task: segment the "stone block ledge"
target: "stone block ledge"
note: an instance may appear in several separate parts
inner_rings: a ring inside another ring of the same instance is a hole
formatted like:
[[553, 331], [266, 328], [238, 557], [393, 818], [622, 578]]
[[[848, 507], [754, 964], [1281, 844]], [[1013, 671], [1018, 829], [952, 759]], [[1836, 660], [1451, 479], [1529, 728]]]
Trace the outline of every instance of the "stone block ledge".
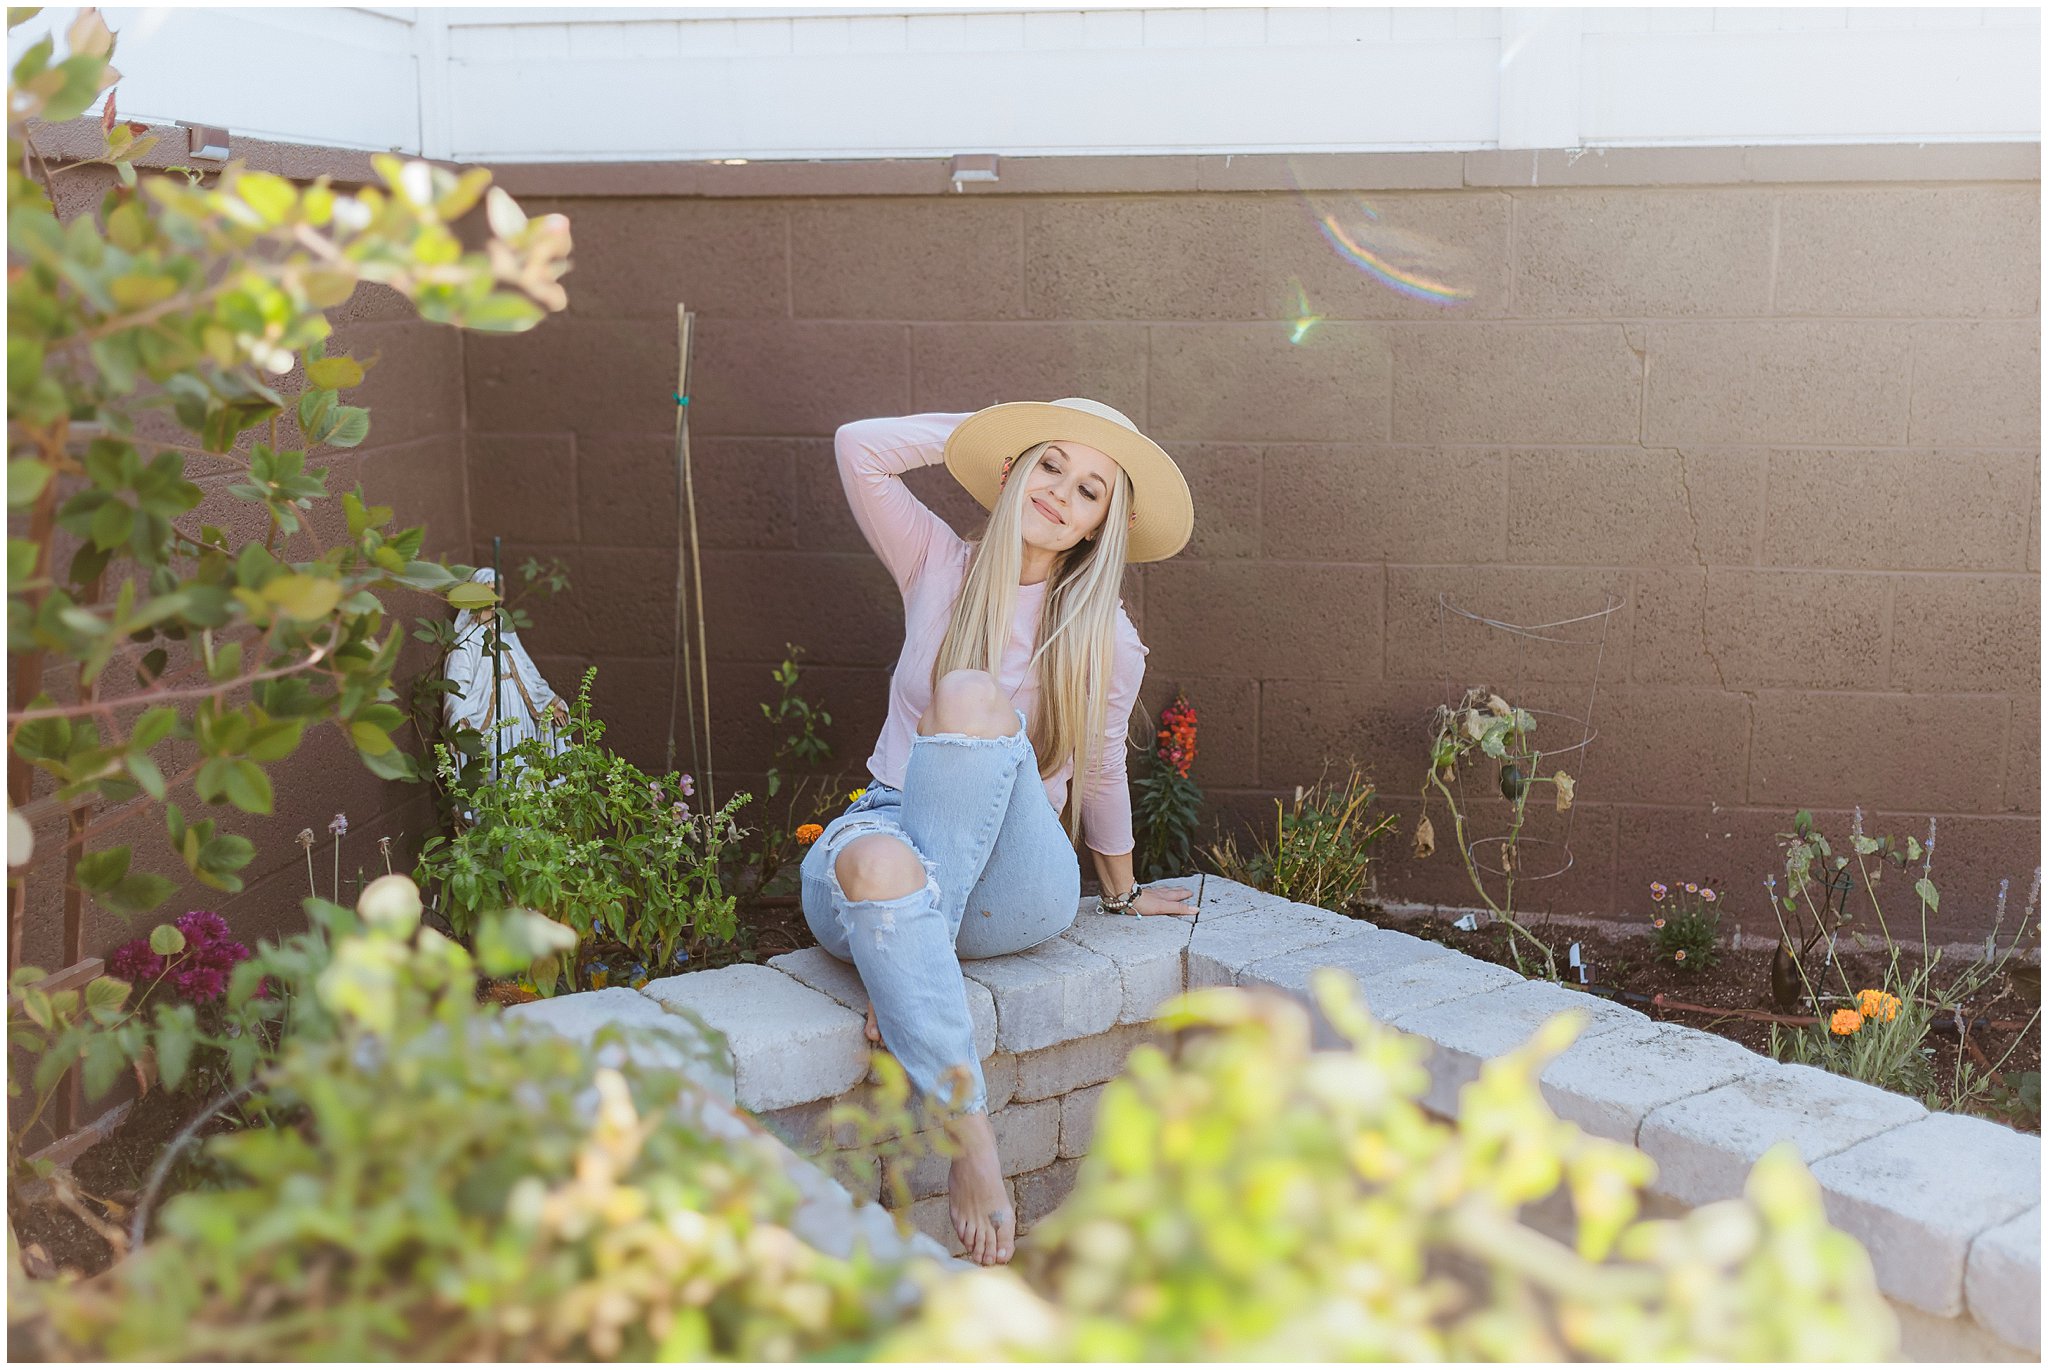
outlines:
[[[963, 963], [975, 1033], [1022, 1231], [1063, 1199], [1085, 1154], [1102, 1085], [1119, 1073], [1161, 1005], [1185, 990], [1224, 985], [1286, 995], [1311, 1008], [1319, 1048], [1340, 1044], [1309, 998], [1309, 976], [1326, 965], [1350, 975], [1377, 1019], [1429, 1044], [1427, 1108], [1449, 1119], [1485, 1061], [1522, 1044], [1547, 1017], [1573, 1011], [1585, 1021], [1579, 1038], [1545, 1069], [1539, 1084], [1555, 1113], [1592, 1133], [1640, 1147], [1658, 1163], [1651, 1200], [1683, 1209], [1739, 1196], [1750, 1167], [1772, 1143], [1792, 1139], [1821, 1186], [1831, 1220], [1869, 1249], [1881, 1288], [1913, 1331], [1908, 1349], [1916, 1358], [2040, 1358], [2040, 1139], [1978, 1118], [1930, 1113], [1916, 1101], [1838, 1076], [1776, 1061], [1705, 1031], [1663, 1022], [1571, 988], [1532, 981], [1442, 946], [1209, 876], [1196, 918], [1136, 920], [1100, 915], [1087, 900], [1068, 932], [1024, 953]], [[860, 1027], [867, 999], [854, 970], [815, 948], [752, 964], [669, 977], [633, 991], [608, 990], [522, 1006], [519, 1016], [586, 1039], [605, 1020], [662, 1028], [665, 1014], [681, 1014], [714, 1030], [714, 1061], [692, 1068], [801, 1152], [818, 1154], [838, 1143], [822, 1122], [833, 1101], [860, 1097], [872, 1058]], [[943, 1163], [910, 1164], [911, 1225], [955, 1250], [943, 1199]]]

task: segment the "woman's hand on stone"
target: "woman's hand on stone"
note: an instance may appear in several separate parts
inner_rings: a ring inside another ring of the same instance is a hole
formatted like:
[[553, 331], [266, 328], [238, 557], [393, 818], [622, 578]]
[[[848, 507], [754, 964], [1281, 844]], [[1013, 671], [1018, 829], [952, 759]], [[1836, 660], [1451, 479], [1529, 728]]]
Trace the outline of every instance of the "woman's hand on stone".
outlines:
[[1188, 902], [1194, 892], [1184, 887], [1149, 886], [1140, 891], [1133, 905], [1133, 912], [1140, 916], [1184, 916], [1198, 911]]

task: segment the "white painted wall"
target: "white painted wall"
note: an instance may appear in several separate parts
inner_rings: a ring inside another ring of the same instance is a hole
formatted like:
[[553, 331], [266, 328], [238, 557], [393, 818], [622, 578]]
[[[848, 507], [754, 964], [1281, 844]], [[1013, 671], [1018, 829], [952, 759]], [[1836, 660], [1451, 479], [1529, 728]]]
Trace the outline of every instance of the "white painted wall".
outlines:
[[[1104, 9], [248, 8], [111, 8], [125, 115], [224, 126], [242, 135], [499, 162], [1101, 153], [1339, 151], [1843, 142], [2039, 141], [2041, 11], [2037, 8], [1108, 8]], [[74, 10], [50, 10], [11, 34], [9, 60]]]

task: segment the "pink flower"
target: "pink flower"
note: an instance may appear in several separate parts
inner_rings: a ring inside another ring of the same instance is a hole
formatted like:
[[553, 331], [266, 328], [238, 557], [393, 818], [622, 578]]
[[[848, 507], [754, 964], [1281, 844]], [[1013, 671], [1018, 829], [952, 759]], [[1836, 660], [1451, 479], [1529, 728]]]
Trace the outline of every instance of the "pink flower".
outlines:
[[1712, 903], [1716, 901], [1717, 897], [1716, 893], [1710, 888], [1700, 890], [1701, 897], [1704, 902]]
[[679, 791], [685, 798], [694, 797], [695, 792], [693, 777], [686, 773], [680, 776]]
[[330, 833], [337, 837], [344, 835], [348, 829], [348, 821], [345, 814], [338, 812], [330, 822], [328, 826]]
[[1666, 890], [1661, 886], [1653, 886], [1652, 893], [1653, 901], [1662, 902], [1666, 897]]
[[1662, 882], [1651, 882], [1649, 887], [1652, 894], [1656, 896], [1661, 896], [1667, 892], [1667, 888]]
[[673, 816], [678, 821], [686, 820], [689, 816], [690, 812], [689, 806], [682, 802], [676, 802], [672, 807]]

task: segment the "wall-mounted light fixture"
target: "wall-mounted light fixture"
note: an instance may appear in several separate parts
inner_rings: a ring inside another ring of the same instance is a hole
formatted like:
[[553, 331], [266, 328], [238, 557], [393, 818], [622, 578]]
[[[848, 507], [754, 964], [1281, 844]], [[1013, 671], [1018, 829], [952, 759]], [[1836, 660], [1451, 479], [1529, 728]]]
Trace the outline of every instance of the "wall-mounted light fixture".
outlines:
[[959, 192], [963, 191], [965, 182], [995, 182], [999, 180], [999, 157], [994, 154], [963, 154], [952, 157], [950, 173], [953, 190]]
[[193, 161], [226, 163], [231, 155], [231, 137], [226, 129], [206, 126], [188, 126], [188, 154]]

